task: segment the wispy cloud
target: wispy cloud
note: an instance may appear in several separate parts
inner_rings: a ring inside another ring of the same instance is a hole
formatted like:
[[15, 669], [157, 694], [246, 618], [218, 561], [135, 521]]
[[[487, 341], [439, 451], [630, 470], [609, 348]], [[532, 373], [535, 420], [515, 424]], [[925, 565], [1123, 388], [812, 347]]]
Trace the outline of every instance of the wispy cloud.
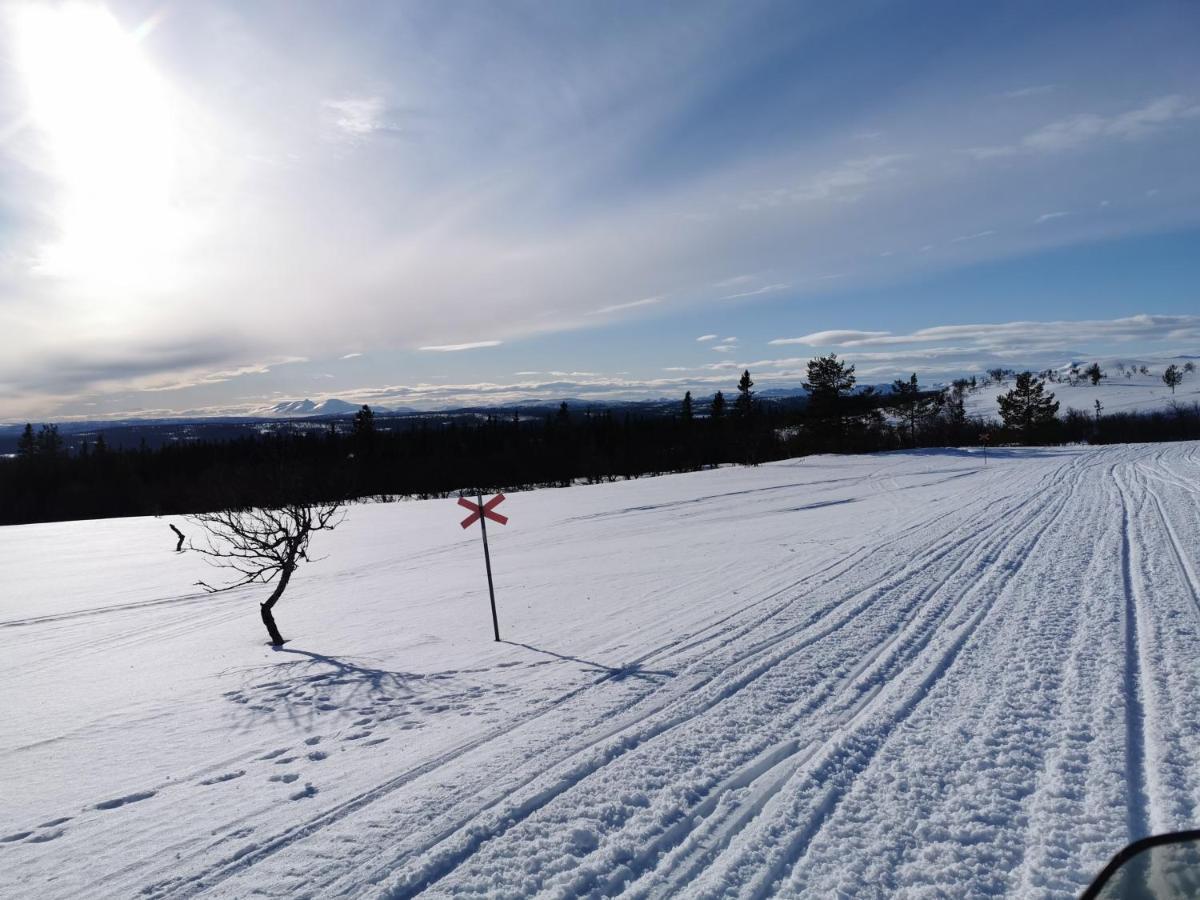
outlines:
[[1011, 99], [1015, 99], [1048, 94], [1056, 90], [1057, 85], [1053, 84], [1043, 84], [1041, 85], [1031, 86], [1004, 92], [1003, 97]]
[[364, 354], [360, 352], [354, 352], [343, 355], [339, 359], [345, 360], [357, 358], [362, 357]]
[[1096, 343], [1168, 340], [1179, 341], [1200, 339], [1200, 316], [1180, 315], [1143, 315], [1107, 320], [1051, 321], [1021, 321], [991, 324], [937, 326], [899, 334], [883, 331], [862, 331], [848, 330], [815, 332], [801, 337], [770, 340], [771, 345], [800, 344], [809, 346], [851, 348], [890, 345], [912, 345], [948, 342], [966, 342], [976, 347], [998, 349], [1053, 344], [1075, 346], [1088, 342]]
[[787, 283], [776, 283], [750, 290], [727, 295], [721, 298], [723, 300], [731, 300], [761, 295], [786, 290], [792, 286]]
[[715, 340], [718, 338], [718, 334], [706, 334], [696, 338], [696, 342], [707, 342]]
[[629, 302], [611, 305], [594, 310], [589, 313], [595, 315], [606, 314], [624, 310], [657, 304], [663, 300], [664, 296], [661, 295], [657, 296], [652, 296]]
[[500, 346], [503, 342], [498, 340], [491, 340], [487, 341], [483, 341], [443, 345], [432, 345], [422, 346], [417, 349], [424, 351], [447, 352], [455, 352]]
[[1035, 220], [1035, 224], [1041, 224], [1045, 222], [1071, 215], [1070, 211], [1055, 211], [1040, 214]]
[[978, 239], [996, 234], [996, 230], [986, 230], [971, 234], [963, 235], [953, 238], [951, 242], [954, 243], [959, 243]]
[[1056, 153], [1079, 148], [1099, 140], [1120, 140], [1131, 141], [1147, 138], [1180, 121], [1200, 117], [1200, 105], [1180, 95], [1168, 95], [1149, 101], [1141, 106], [1108, 116], [1091, 113], [1078, 113], [1050, 123], [1027, 134], [1014, 144], [972, 148], [969, 152], [980, 159], [1009, 156], [1020, 153]]

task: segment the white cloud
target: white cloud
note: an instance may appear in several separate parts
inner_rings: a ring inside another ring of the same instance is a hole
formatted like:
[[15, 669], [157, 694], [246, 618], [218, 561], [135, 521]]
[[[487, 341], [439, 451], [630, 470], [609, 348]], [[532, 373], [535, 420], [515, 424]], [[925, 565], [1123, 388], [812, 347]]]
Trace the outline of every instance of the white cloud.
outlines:
[[504, 342], [497, 340], [491, 340], [487, 341], [483, 341], [444, 345], [432, 345], [422, 346], [417, 349], [424, 351], [447, 352], [455, 352], [499, 346]]
[[1008, 91], [1004, 92], [1003, 96], [1010, 99], [1015, 99], [1048, 94], [1052, 92], [1056, 89], [1057, 85], [1051, 84], [1042, 84]]
[[980, 159], [1009, 156], [1022, 152], [1039, 153], [1055, 153], [1075, 149], [1099, 140], [1112, 139], [1131, 141], [1150, 137], [1172, 123], [1200, 116], [1200, 105], [1180, 95], [1169, 95], [1154, 99], [1141, 106], [1117, 114], [1106, 116], [1093, 113], [1078, 113], [1050, 123], [1027, 134], [1015, 144], [972, 148], [968, 152]]
[[959, 243], [978, 239], [996, 234], [996, 230], [986, 230], [980, 232], [959, 236], [952, 239], [951, 243]]
[[364, 353], [356, 352], [346, 354], [339, 358], [345, 360], [363, 357]]
[[1200, 340], [1200, 316], [1175, 315], [1171, 316], [1142, 314], [1130, 317], [1107, 320], [1052, 321], [1023, 321], [989, 324], [935, 326], [903, 334], [887, 332], [846, 330], [817, 332], [796, 338], [783, 338], [770, 341], [771, 345], [800, 344], [811, 346], [851, 348], [890, 345], [934, 344], [949, 341], [966, 342], [973, 348], [1000, 350], [1044, 345], [1073, 346], [1119, 342], [1175, 340]]
[[660, 303], [665, 296], [659, 295], [624, 303], [606, 306], [592, 311], [590, 314], [596, 315], [605, 314]]
[[727, 295], [721, 298], [723, 300], [729, 300], [749, 297], [786, 290], [792, 286], [787, 283], [778, 283], [768, 285], [752, 290]]
[[698, 342], [706, 342], [714, 340], [718, 338], [718, 335], [714, 334], [708, 334], [697, 337], [696, 340]]
[[1035, 219], [1035, 224], [1041, 224], [1045, 222], [1071, 215], [1070, 211], [1056, 211], [1054, 212], [1042, 213]]

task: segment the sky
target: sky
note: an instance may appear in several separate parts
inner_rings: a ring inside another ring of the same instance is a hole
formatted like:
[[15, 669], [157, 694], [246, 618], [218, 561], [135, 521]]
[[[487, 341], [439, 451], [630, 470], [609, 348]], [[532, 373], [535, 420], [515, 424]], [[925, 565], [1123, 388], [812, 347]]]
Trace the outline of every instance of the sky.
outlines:
[[0, 420], [235, 414], [303, 397], [421, 408], [533, 399], [662, 397], [731, 389], [747, 367], [760, 388], [797, 386], [812, 355], [837, 351], [869, 382], [916, 372], [925, 384], [994, 366], [1040, 368], [1074, 359], [1200, 355], [1200, 6], [1192, 2], [703, 2], [212, 2], [0, 3]]

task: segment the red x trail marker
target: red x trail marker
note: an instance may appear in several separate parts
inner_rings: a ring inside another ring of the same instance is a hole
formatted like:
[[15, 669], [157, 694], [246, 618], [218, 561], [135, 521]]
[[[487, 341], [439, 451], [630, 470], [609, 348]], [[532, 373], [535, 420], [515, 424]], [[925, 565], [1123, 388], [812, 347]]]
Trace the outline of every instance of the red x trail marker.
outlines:
[[508, 517], [493, 511], [505, 498], [503, 494], [498, 494], [485, 503], [479, 493], [475, 503], [462, 496], [458, 500], [458, 505], [470, 510], [470, 514], [460, 522], [462, 528], [466, 529], [476, 521], [480, 521], [493, 623], [495, 641], [500, 641], [494, 591], [487, 538], [486, 521], [490, 519], [502, 525], [507, 523]]
[[470, 510], [471, 514], [461, 521], [461, 526], [464, 530], [482, 517], [486, 517], [502, 525], [507, 523], [508, 517], [493, 511], [505, 498], [504, 494], [498, 494], [485, 503], [475, 503], [463, 497], [458, 498], [458, 505]]

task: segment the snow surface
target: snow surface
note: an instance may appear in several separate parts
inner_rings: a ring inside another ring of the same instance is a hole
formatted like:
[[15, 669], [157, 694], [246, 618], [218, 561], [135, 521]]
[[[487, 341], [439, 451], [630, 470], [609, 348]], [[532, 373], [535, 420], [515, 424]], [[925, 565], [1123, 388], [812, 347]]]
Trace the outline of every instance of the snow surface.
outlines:
[[211, 573], [194, 554], [175, 554], [167, 520], [137, 519], [0, 528], [0, 895], [7, 897], [339, 897], [624, 895], [638, 897], [1075, 896], [1116, 849], [1135, 836], [1200, 824], [1200, 486], [1200, 443], [1014, 450], [925, 452], [829, 457], [510, 496], [510, 525], [490, 529], [503, 643], [492, 643], [478, 532], [461, 532], [452, 500], [353, 506], [339, 531], [321, 535], [276, 612], [290, 643], [280, 652], [265, 646], [254, 589], [209, 596], [189, 585]]
[[[1173, 392], [1161, 379], [1167, 365], [1160, 363], [1153, 367], [1150, 375], [1135, 374], [1126, 379], [1112, 366], [1103, 366], [1108, 376], [1095, 385], [1083, 377], [1073, 386], [1065, 381], [1046, 384], [1046, 391], [1053, 394], [1060, 405], [1059, 416], [1065, 415], [1069, 408], [1078, 410], [1090, 416], [1094, 414], [1095, 400], [1102, 403], [1102, 414], [1166, 412], [1176, 403], [1189, 406], [1200, 401], [1200, 373], [1184, 373], [1183, 383]], [[999, 406], [997, 397], [1013, 388], [1016, 380], [1009, 378], [1000, 383], [983, 382], [980, 387], [966, 395], [965, 405], [968, 415], [999, 418]]]

